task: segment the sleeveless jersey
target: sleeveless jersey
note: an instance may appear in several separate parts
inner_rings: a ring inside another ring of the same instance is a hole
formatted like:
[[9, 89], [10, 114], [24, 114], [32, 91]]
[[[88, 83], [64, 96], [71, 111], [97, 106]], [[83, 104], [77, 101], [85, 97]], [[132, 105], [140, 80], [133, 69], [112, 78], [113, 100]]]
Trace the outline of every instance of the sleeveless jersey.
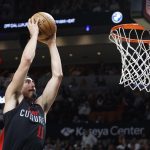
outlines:
[[46, 127], [44, 115], [44, 112], [41, 106], [37, 104], [30, 104], [32, 103], [25, 99], [16, 107], [16, 108], [10, 111], [9, 111], [4, 114], [4, 137], [3, 150], [41, 150], [43, 149], [46, 131]]

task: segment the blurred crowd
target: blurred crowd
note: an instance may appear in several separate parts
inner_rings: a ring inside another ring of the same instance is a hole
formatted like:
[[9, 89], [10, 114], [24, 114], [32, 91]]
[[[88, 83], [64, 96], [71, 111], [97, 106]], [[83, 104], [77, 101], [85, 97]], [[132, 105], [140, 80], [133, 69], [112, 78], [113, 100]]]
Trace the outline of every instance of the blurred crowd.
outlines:
[[[62, 123], [72, 122], [75, 123], [86, 123], [90, 122], [95, 123], [102, 123], [126, 122], [137, 122], [141, 121], [150, 120], [150, 108], [149, 95], [146, 91], [141, 92], [137, 90], [132, 91], [129, 87], [124, 88], [123, 85], [119, 85], [121, 66], [118, 64], [90, 64], [86, 65], [70, 65], [64, 66], [64, 76], [63, 81], [61, 85], [60, 90], [55, 102], [52, 107], [48, 116], [49, 122]], [[47, 69], [49, 68], [41, 69], [45, 71], [41, 73], [40, 68], [31, 71], [30, 75], [35, 81], [37, 89], [37, 94], [40, 95], [47, 82], [51, 76], [51, 72]], [[5, 89], [10, 81], [13, 75], [14, 74], [5, 70], [0, 72], [0, 96], [4, 96]]]
[[76, 14], [78, 15], [82, 13], [93, 12], [107, 12], [115, 10], [120, 10], [124, 11], [124, 10], [128, 11], [129, 4], [129, 0], [123, 0], [125, 1], [119, 0], [95, 0], [91, 1], [83, 0], [61, 0], [53, 1], [55, 0], [50, 1], [46, 0], [36, 0], [38, 1], [32, 0], [28, 0], [30, 1], [24, 0], [0, 0], [0, 8], [1, 6], [0, 13], [0, 19], [2, 20], [19, 19], [28, 18], [34, 14], [36, 12], [40, 11], [44, 11], [49, 13], [53, 15], [67, 15]]
[[[59, 125], [67, 123], [82, 124], [80, 123], [89, 124], [89, 123], [96, 124], [104, 124], [127, 123], [136, 123], [148, 121], [150, 120], [150, 108], [149, 93], [145, 92], [139, 92], [139, 90], [132, 91], [129, 87], [124, 88], [123, 85], [118, 85], [121, 74], [121, 68], [120, 64], [86, 64], [84, 65], [69, 65], [63, 66], [64, 77], [61, 86], [59, 93], [47, 117], [47, 121], [51, 124], [55, 124]], [[82, 138], [77, 140], [75, 137], [71, 137], [68, 139], [54, 139], [48, 136], [46, 141], [44, 150], [83, 150], [81, 149], [90, 150], [113, 150], [117, 149], [121, 150], [125, 149], [132, 150], [146, 150], [150, 149], [149, 144], [150, 144], [146, 136], [145, 135], [137, 140], [135, 136], [130, 139], [125, 137], [121, 140], [117, 139], [121, 137], [100, 139], [96, 137], [95, 143], [92, 147], [87, 145], [83, 148]], [[36, 84], [37, 90], [37, 94], [40, 95], [47, 82], [51, 76], [51, 73], [48, 67], [44, 67], [46, 68], [42, 68], [43, 72], [40, 72], [41, 68], [35, 68], [31, 70], [29, 75], [34, 79]], [[13, 75], [13, 70], [0, 70], [0, 96], [3, 97], [5, 90]]]
[[[77, 140], [76, 138], [72, 137], [68, 140], [60, 140], [59, 138], [55, 139], [47, 138], [45, 145], [44, 150], [149, 150], [150, 148], [150, 140], [145, 137], [137, 138], [134, 137], [129, 139], [122, 135], [117, 136], [119, 137], [113, 138], [99, 139], [95, 137], [90, 133], [87, 134], [87, 136], [86, 133], [80, 138], [82, 139]], [[86, 146], [85, 144], [86, 142]]]

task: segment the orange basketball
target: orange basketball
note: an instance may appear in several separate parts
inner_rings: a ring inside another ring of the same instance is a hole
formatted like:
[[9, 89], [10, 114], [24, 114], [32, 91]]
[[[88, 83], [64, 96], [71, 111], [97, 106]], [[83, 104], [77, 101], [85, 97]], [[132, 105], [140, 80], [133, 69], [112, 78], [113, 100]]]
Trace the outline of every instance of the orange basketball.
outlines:
[[56, 22], [55, 21], [53, 17], [49, 14], [45, 12], [39, 12], [37, 13], [32, 16], [35, 20], [39, 18], [38, 27], [39, 25], [39, 32], [38, 41], [42, 41], [40, 42], [47, 40], [53, 35], [54, 35], [54, 34], [57, 30]]

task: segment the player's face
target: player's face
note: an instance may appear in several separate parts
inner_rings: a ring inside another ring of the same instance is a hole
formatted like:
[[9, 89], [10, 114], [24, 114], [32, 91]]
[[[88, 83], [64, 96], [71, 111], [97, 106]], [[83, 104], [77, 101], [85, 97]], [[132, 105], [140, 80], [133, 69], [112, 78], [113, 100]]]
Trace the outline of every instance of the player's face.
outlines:
[[35, 87], [35, 83], [34, 82], [31, 78], [27, 77], [24, 82], [22, 90], [22, 92], [25, 97], [32, 98], [32, 97], [35, 93], [36, 91]]

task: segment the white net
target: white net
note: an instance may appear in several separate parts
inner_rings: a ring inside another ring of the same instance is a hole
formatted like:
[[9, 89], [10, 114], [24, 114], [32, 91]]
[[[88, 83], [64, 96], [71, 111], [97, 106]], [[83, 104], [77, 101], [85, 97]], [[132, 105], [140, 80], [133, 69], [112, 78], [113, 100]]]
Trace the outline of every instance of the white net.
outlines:
[[109, 37], [109, 38], [112, 42], [116, 44], [117, 48], [119, 51], [121, 55], [122, 67], [122, 74], [120, 80], [120, 84], [123, 84], [125, 88], [127, 86], [128, 86], [133, 90], [137, 88], [140, 90], [140, 91], [145, 89], [148, 92], [150, 92], [150, 45], [149, 40], [144, 40], [144, 38], [148, 38], [150, 36], [150, 32], [147, 30], [125, 29], [121, 27], [118, 28], [114, 30], [111, 30]]

